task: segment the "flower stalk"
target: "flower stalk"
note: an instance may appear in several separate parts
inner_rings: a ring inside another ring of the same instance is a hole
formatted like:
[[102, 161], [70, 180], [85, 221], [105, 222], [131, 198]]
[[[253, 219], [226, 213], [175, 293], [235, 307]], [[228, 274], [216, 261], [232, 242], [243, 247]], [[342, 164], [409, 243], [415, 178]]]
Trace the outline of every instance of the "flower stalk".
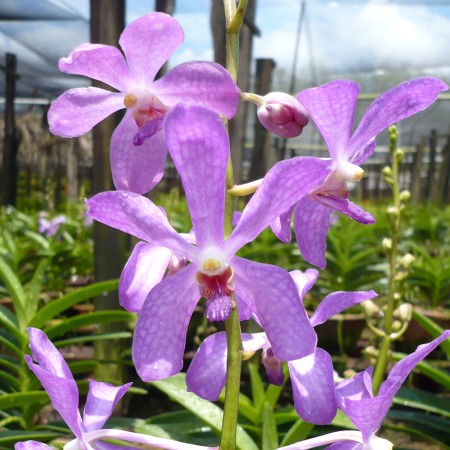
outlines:
[[389, 278], [387, 300], [385, 310], [382, 341], [373, 377], [373, 385], [374, 393], [376, 396], [383, 380], [389, 360], [390, 347], [394, 337], [392, 334], [393, 328], [394, 313], [399, 301], [397, 293], [397, 258], [402, 206], [399, 185], [399, 165], [403, 156], [403, 152], [397, 148], [397, 144], [398, 132], [396, 126], [390, 126], [389, 131], [390, 145], [389, 147], [392, 161], [390, 169], [388, 174], [385, 173], [386, 181], [392, 186], [392, 192], [393, 206], [388, 207], [388, 213], [390, 220], [391, 235], [389, 248], [387, 249], [389, 260]]

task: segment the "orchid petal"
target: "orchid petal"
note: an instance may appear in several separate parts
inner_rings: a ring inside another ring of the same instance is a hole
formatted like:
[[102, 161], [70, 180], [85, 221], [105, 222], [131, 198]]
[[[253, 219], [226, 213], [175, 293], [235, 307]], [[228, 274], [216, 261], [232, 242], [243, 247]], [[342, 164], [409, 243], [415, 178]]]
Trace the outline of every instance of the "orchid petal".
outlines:
[[322, 324], [334, 315], [339, 313], [350, 307], [370, 299], [377, 297], [378, 295], [375, 291], [371, 290], [370, 291], [350, 292], [335, 292], [330, 294], [323, 299], [316, 309], [313, 315], [311, 316], [310, 321], [313, 327]]
[[302, 419], [308, 422], [321, 425], [330, 424], [335, 416], [337, 411], [337, 403], [335, 397], [333, 367], [330, 355], [325, 351], [317, 347], [315, 353], [298, 360], [288, 362], [294, 398], [295, 409]]
[[216, 113], [203, 107], [178, 105], [168, 114], [166, 121], [166, 140], [173, 161], [181, 177], [187, 200], [197, 243], [201, 248], [210, 245], [222, 246], [224, 236], [223, 224], [225, 197], [225, 179], [229, 153], [229, 142], [227, 133], [222, 121]]
[[198, 252], [198, 248], [186, 242], [170, 225], [167, 218], [163, 212], [146, 197], [131, 192], [123, 191], [111, 191], [99, 193], [87, 201], [88, 212], [89, 216], [96, 220], [109, 226], [130, 234], [138, 238], [149, 242], [154, 245], [167, 247], [175, 253], [179, 255], [194, 259]]
[[357, 443], [356, 441], [341, 441], [343, 442], [339, 442], [331, 444], [331, 445], [326, 447], [325, 450], [364, 450], [364, 444]]
[[349, 160], [349, 162], [355, 165], [359, 166], [365, 162], [374, 152], [376, 147], [376, 141], [377, 140], [373, 139], [360, 149], [356, 151], [356, 152]]
[[52, 447], [49, 446], [45, 444], [33, 440], [30, 440], [22, 442], [17, 442], [15, 445], [15, 450], [52, 450]]
[[263, 349], [262, 356], [262, 363], [266, 370], [266, 374], [269, 382], [270, 383], [277, 386], [284, 386], [284, 374], [282, 364], [282, 362], [274, 355], [272, 347], [267, 348]]
[[156, 118], [146, 123], [138, 129], [133, 139], [133, 146], [141, 146], [145, 141], [153, 136], [163, 128], [164, 124], [164, 118], [162, 117], [160, 118]]
[[336, 387], [336, 397], [341, 408], [347, 399], [353, 400], [359, 400], [367, 398], [373, 398], [372, 385], [372, 377], [374, 369], [373, 367], [368, 367], [365, 371], [358, 373], [351, 378], [346, 379], [338, 383]]
[[448, 86], [440, 80], [432, 77], [421, 77], [404, 82], [380, 95], [368, 108], [349, 143], [349, 152], [347, 156], [351, 156], [389, 126], [415, 114], [420, 111], [426, 108], [433, 103], [441, 92], [448, 89]]
[[226, 116], [229, 119], [234, 116], [238, 105], [239, 91], [228, 71], [218, 64], [210, 62], [203, 62], [195, 61], [178, 65], [153, 84], [153, 91], [164, 104], [168, 106], [173, 106], [179, 103], [185, 103], [204, 106]]
[[85, 76], [102, 82], [124, 93], [134, 84], [133, 78], [123, 55], [116, 47], [108, 45], [86, 43], [78, 46], [65, 58], [60, 58], [58, 67], [60, 71], [65, 73]]
[[31, 371], [36, 375], [47, 393], [56, 411], [58, 412], [77, 438], [81, 437], [82, 432], [80, 427], [81, 419], [78, 409], [79, 401], [79, 395], [77, 385], [73, 378], [69, 378], [58, 376], [55, 372], [49, 371], [37, 364], [33, 363], [33, 359], [29, 355], [25, 355], [26, 362]]
[[[113, 133], [111, 140], [110, 158], [113, 178], [116, 189], [126, 190], [142, 194], [146, 193], [156, 185], [161, 179], [164, 173], [164, 168], [166, 157], [166, 145], [164, 139], [164, 133], [160, 131], [144, 141], [139, 147], [133, 144], [138, 128], [129, 111], [128, 111]], [[158, 120], [155, 124], [159, 124]]]
[[143, 381], [153, 381], [166, 378], [179, 372], [183, 365], [183, 358], [187, 328], [192, 314], [200, 296], [198, 287], [195, 282], [195, 273], [197, 269], [194, 263], [177, 273], [163, 280], [151, 290], [139, 314], [134, 335], [132, 350], [133, 360], [138, 373]]
[[140, 241], [135, 247], [126, 265], [122, 272], [119, 283], [119, 294], [120, 304], [126, 309], [131, 312], [139, 312], [148, 294], [153, 287], [163, 279], [166, 270], [172, 256], [172, 252], [168, 249], [164, 247], [157, 247]]
[[[450, 330], [446, 330], [437, 338], [427, 344], [424, 344], [417, 347], [416, 351], [404, 358], [393, 366], [385, 382], [381, 386], [379, 392], [379, 396], [389, 396], [388, 392], [392, 393], [392, 389], [396, 389], [392, 396], [397, 392], [401, 385], [409, 375], [414, 368], [419, 363], [441, 343], [450, 337]], [[393, 399], [390, 397], [389, 402]]]
[[370, 224], [375, 223], [375, 218], [358, 205], [345, 198], [336, 195], [330, 194], [328, 195], [319, 195], [315, 198], [325, 205], [336, 210], [345, 215], [363, 224]]
[[90, 379], [89, 382], [89, 389], [83, 415], [83, 423], [87, 432], [101, 429], [111, 415], [116, 405], [133, 383], [129, 383], [122, 386], [114, 386], [108, 383], [100, 382]]
[[298, 244], [302, 257], [308, 262], [324, 270], [326, 264], [325, 252], [327, 244], [326, 239], [329, 226], [332, 209], [308, 197], [304, 197], [298, 204], [294, 214], [294, 228]]
[[247, 243], [255, 239], [258, 235], [262, 231], [278, 217], [320, 184], [331, 170], [330, 161], [307, 157], [298, 157], [279, 162], [269, 170], [259, 188], [245, 208], [239, 221], [226, 243], [226, 250], [229, 254], [233, 254]]
[[97, 124], [110, 115], [124, 107], [122, 93], [117, 93], [94, 87], [70, 89], [64, 93], [53, 102], [49, 110], [48, 115], [49, 128], [51, 132], [56, 135], [69, 138], [83, 135], [89, 131]]
[[336, 80], [319, 87], [307, 89], [299, 93], [296, 97], [304, 106], [325, 140], [331, 156], [335, 160], [348, 158], [347, 144], [350, 138], [352, 131], [355, 111], [360, 88], [356, 82], [348, 80]]
[[[189, 391], [207, 400], [216, 401], [225, 385], [226, 377], [227, 345], [225, 332], [218, 332], [206, 338], [201, 344], [189, 366], [186, 376], [186, 383]], [[244, 352], [255, 352], [268, 343], [265, 333], [254, 333], [256, 334], [243, 333], [242, 338], [243, 348]]]
[[285, 212], [275, 219], [270, 225], [271, 228], [276, 237], [281, 241], [286, 243], [290, 243], [292, 239], [291, 226], [291, 219], [295, 204]]
[[303, 301], [304, 296], [312, 287], [315, 283], [318, 277], [318, 271], [314, 269], [308, 269], [304, 272], [298, 270], [294, 270], [289, 272], [295, 283], [301, 300]]
[[186, 382], [188, 391], [193, 392], [201, 398], [211, 401], [217, 401], [221, 392], [225, 385], [226, 379], [227, 346], [226, 335], [224, 332], [219, 332], [210, 336], [204, 340], [194, 356], [189, 366], [186, 376]]
[[169, 15], [161, 13], [152, 13], [139, 18], [126, 27], [120, 36], [119, 43], [126, 56], [128, 64], [137, 84], [147, 86], [153, 81], [158, 71], [184, 40], [184, 34], [182, 29], [178, 22]]
[[257, 316], [270, 342], [276, 357], [284, 361], [295, 360], [313, 353], [317, 342], [317, 337], [310, 323], [307, 315], [300, 301], [295, 283], [288, 272], [276, 266], [249, 261], [235, 256], [231, 263], [235, 273], [236, 287], [237, 294], [242, 296]]
[[29, 345], [32, 352], [33, 360], [37, 362], [41, 368], [59, 377], [68, 379], [69, 380], [74, 380], [73, 376], [66, 362], [61, 354], [52, 343], [44, 332], [36, 328], [28, 328], [29, 341]]

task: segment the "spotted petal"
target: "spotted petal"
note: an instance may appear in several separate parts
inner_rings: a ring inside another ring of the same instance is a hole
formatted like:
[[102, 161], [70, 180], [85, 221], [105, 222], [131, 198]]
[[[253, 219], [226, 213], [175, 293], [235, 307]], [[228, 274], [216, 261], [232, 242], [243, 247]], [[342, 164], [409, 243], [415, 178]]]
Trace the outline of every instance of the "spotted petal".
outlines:
[[140, 239], [151, 243], [157, 246], [163, 246], [168, 248], [178, 255], [193, 259], [197, 256], [198, 249], [189, 243], [171, 227], [164, 213], [146, 197], [131, 192], [123, 191], [112, 191], [99, 193], [87, 201], [88, 213], [90, 217], [102, 223], [130, 234]]
[[91, 130], [94, 126], [113, 113], [124, 108], [123, 99], [123, 94], [111, 92], [95, 87], [90, 87], [86, 88], [76, 88], [67, 91], [55, 100], [50, 107], [48, 114], [48, 119], [50, 131], [56, 135], [64, 137], [76, 137], [84, 134]]
[[59, 70], [65, 73], [71, 74], [82, 75], [102, 82], [124, 93], [134, 84], [134, 80], [123, 55], [116, 47], [108, 45], [84, 43], [78, 46], [65, 58], [61, 58], [59, 62]]
[[295, 407], [301, 418], [308, 422], [321, 425], [330, 424], [335, 416], [337, 411], [337, 403], [335, 398], [334, 385], [334, 378], [332, 361], [330, 355], [324, 350], [317, 348], [314, 354], [308, 356], [288, 363], [293, 391]]
[[163, 77], [155, 82], [153, 86], [153, 91], [164, 104], [168, 106], [173, 106], [179, 103], [184, 103], [197, 105], [207, 107], [223, 115], [229, 119], [234, 116], [238, 105], [239, 91], [228, 71], [218, 64], [209, 62], [193, 61], [178, 65], [169, 72]]
[[249, 306], [254, 312], [261, 324], [272, 346], [275, 355], [279, 360], [288, 361], [298, 359], [313, 353], [316, 345], [317, 337], [310, 323], [299, 297], [296, 285], [287, 271], [275, 266], [253, 262], [235, 256], [230, 262], [235, 272], [236, 292]]
[[[112, 173], [114, 184], [117, 189], [127, 190], [141, 194], [147, 193], [151, 189], [160, 181], [164, 173], [164, 169], [167, 151], [162, 129], [143, 141], [140, 146], [135, 146], [133, 142], [138, 131], [137, 125], [133, 119], [130, 112], [127, 112], [122, 120], [113, 133], [111, 140], [110, 156]], [[157, 120], [156, 124], [161, 123]]]
[[301, 92], [296, 96], [306, 109], [310, 116], [322, 135], [326, 143], [331, 156], [334, 160], [342, 158], [346, 159], [352, 155], [348, 154], [347, 144], [351, 136], [357, 100], [360, 90], [359, 86], [356, 82], [348, 80], [336, 80], [319, 87], [307, 89]]
[[227, 133], [222, 121], [217, 114], [203, 107], [191, 105], [187, 106], [179, 104], [169, 113], [166, 120], [166, 138], [171, 156], [180, 175], [186, 195], [197, 244], [201, 247], [212, 245], [222, 246], [224, 234], [223, 230], [225, 195], [225, 177], [229, 154], [229, 142]]
[[184, 40], [184, 34], [182, 29], [178, 22], [169, 15], [161, 13], [152, 13], [139, 18], [126, 27], [120, 36], [119, 43], [125, 54], [128, 64], [137, 84], [147, 86], [153, 81], [158, 71]]
[[195, 264], [191, 264], [179, 272], [165, 279], [151, 290], [139, 314], [134, 335], [132, 350], [133, 359], [137, 372], [143, 381], [153, 381], [166, 378], [179, 372], [183, 365], [183, 358], [188, 324], [194, 309], [200, 297], [199, 290], [195, 280], [195, 273], [197, 269]]

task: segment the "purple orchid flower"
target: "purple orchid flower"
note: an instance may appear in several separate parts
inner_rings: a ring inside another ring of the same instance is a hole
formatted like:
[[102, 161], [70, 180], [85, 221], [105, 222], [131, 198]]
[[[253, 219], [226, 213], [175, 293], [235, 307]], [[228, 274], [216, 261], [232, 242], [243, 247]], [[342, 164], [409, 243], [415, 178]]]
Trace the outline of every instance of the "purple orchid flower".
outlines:
[[325, 268], [326, 262], [325, 255], [327, 234], [332, 212], [337, 211], [363, 224], [371, 224], [376, 220], [359, 206], [348, 200], [349, 191], [346, 182], [357, 181], [363, 176], [363, 170], [359, 167], [374, 151], [376, 144], [375, 137], [391, 125], [423, 110], [436, 100], [440, 92], [449, 89], [447, 85], [438, 79], [430, 77], [423, 77], [404, 82], [380, 95], [368, 108], [355, 132], [352, 134], [354, 115], [360, 88], [355, 81], [337, 80], [316, 88], [306, 89], [298, 94], [297, 98], [303, 105], [323, 136], [330, 153], [329, 165], [331, 172], [324, 180], [299, 202], [278, 218], [272, 225], [272, 229], [280, 240], [290, 242], [291, 238], [290, 221], [294, 213], [294, 228], [298, 244], [303, 257], [310, 263], [320, 268]]
[[112, 92], [95, 87], [72, 89], [60, 96], [51, 106], [48, 116], [51, 133], [66, 137], [82, 136], [106, 117], [123, 108], [128, 111], [112, 135], [110, 156], [113, 179], [116, 188], [141, 193], [147, 192], [161, 180], [163, 174], [166, 155], [163, 127], [165, 115], [178, 102], [198, 104], [208, 107], [230, 119], [234, 114], [238, 103], [238, 89], [228, 72], [218, 64], [207, 62], [191, 62], [179, 65], [157, 81], [153, 80], [158, 71], [182, 42], [184, 38], [183, 30], [176, 20], [164, 13], [152, 13], [135, 20], [122, 32], [119, 42], [126, 58], [116, 47], [97, 44], [83, 44], [74, 49], [68, 57], [60, 59], [59, 68], [62, 72], [86, 76], [104, 82], [120, 92]]
[[[292, 360], [314, 353], [316, 336], [300, 301], [295, 284], [287, 272], [275, 266], [253, 262], [235, 256], [236, 251], [252, 240], [272, 221], [326, 176], [328, 163], [317, 158], [303, 158], [303, 166], [292, 168], [288, 160], [273, 167], [243, 212], [238, 224], [228, 239], [224, 242], [225, 177], [229, 154], [229, 142], [225, 128], [219, 116], [212, 111], [198, 106], [179, 104], [166, 117], [166, 137], [169, 151], [183, 183], [190, 212], [197, 246], [190, 244], [171, 227], [166, 217], [157, 206], [145, 197], [129, 192], [120, 191], [100, 193], [87, 202], [90, 214], [95, 220], [129, 233], [154, 245], [168, 248], [174, 253], [189, 260], [190, 264], [173, 275], [164, 279], [150, 291], [139, 313], [133, 341], [133, 361], [142, 380], [151, 381], [168, 377], [181, 371], [187, 327], [194, 309], [201, 296], [207, 299], [205, 315], [210, 320], [226, 320], [233, 306], [232, 296], [235, 292], [242, 321], [255, 312], [270, 340], [275, 354], [282, 360]], [[299, 189], [279, 189], [282, 180], [295, 184]], [[292, 340], [292, 334], [301, 332], [302, 339]]]
[[[287, 361], [293, 392], [295, 409], [303, 420], [316, 424], [327, 424], [331, 423], [336, 413], [337, 407], [335, 396], [334, 375], [331, 357], [326, 351], [316, 348], [314, 353], [299, 359]], [[186, 379], [188, 389], [203, 398], [212, 401], [216, 401], [225, 385], [226, 377], [227, 345], [225, 332], [219, 332], [210, 336], [201, 344], [188, 369]], [[275, 356], [266, 333], [258, 333], [252, 334], [244, 333], [242, 337], [244, 354], [251, 354], [263, 348], [262, 361], [266, 369], [268, 379], [271, 384], [284, 385], [284, 375], [280, 359]], [[378, 296], [373, 290], [364, 292], [336, 292], [329, 295], [321, 302], [310, 320], [312, 327], [323, 323], [329, 318], [353, 305]], [[290, 273], [296, 284], [301, 302], [306, 293], [316, 281], [318, 273], [311, 268], [304, 272], [297, 270]]]
[[45, 211], [40, 211], [38, 218], [38, 232], [48, 237], [55, 236], [62, 224], [66, 223], [67, 219], [64, 215], [59, 215], [48, 221], [48, 213]]
[[[111, 415], [114, 408], [129, 388], [132, 383], [117, 387], [107, 383], [89, 380], [89, 389], [82, 419], [79, 410], [79, 395], [77, 385], [67, 364], [60, 353], [41, 330], [34, 328], [28, 328], [32, 357], [25, 355], [27, 364], [37, 377], [47, 392], [53, 405], [76, 437], [63, 448], [70, 450], [123, 450], [130, 449], [130, 447], [123, 447], [100, 441], [101, 439], [114, 438], [151, 445], [162, 449], [175, 450], [214, 450], [218, 447], [206, 447], [182, 443], [165, 439], [119, 430], [103, 430], [102, 428]], [[52, 449], [48, 445], [35, 441], [26, 441], [15, 444], [15, 450], [45, 450]]]
[[415, 367], [419, 363], [441, 343], [450, 337], [450, 330], [446, 330], [437, 338], [427, 344], [420, 345], [415, 351], [393, 366], [387, 378], [382, 384], [377, 395], [373, 396], [372, 382], [373, 366], [349, 379], [340, 382], [336, 387], [336, 396], [339, 406], [360, 431], [345, 431], [333, 433], [290, 445], [282, 448], [284, 450], [299, 450], [308, 449], [330, 444], [326, 449], [339, 450], [392, 450], [392, 443], [375, 435], [379, 429], [389, 409], [393, 399], [403, 383]]

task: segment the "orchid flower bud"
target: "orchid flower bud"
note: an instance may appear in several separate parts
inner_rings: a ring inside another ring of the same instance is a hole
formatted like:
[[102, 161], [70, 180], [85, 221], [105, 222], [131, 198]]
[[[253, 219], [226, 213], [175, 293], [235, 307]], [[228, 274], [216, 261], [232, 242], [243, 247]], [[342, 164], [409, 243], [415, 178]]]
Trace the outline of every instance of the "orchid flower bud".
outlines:
[[300, 102], [292, 96], [281, 92], [272, 92], [263, 97], [253, 94], [241, 93], [241, 98], [252, 102], [257, 105], [257, 115], [260, 122], [266, 129], [279, 136], [289, 138], [296, 137], [300, 135], [303, 129], [309, 122], [309, 116], [306, 110]]

